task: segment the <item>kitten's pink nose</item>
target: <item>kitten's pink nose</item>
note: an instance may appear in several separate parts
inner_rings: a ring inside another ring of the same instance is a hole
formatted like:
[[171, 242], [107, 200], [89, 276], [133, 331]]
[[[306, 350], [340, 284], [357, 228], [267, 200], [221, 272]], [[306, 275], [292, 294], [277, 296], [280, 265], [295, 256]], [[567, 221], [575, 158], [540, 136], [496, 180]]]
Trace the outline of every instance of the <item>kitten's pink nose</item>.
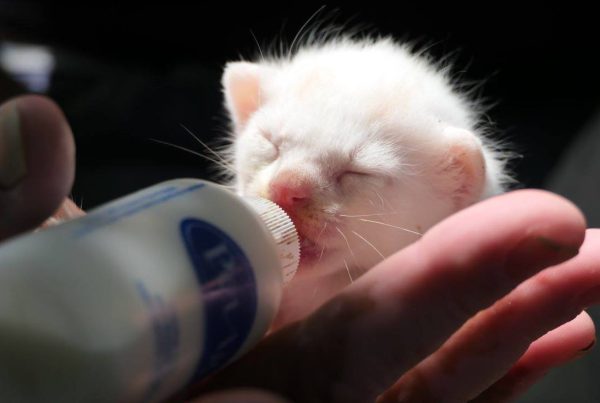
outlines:
[[270, 183], [270, 199], [286, 210], [292, 210], [305, 205], [308, 203], [312, 194], [312, 185], [300, 176], [294, 173], [281, 173]]

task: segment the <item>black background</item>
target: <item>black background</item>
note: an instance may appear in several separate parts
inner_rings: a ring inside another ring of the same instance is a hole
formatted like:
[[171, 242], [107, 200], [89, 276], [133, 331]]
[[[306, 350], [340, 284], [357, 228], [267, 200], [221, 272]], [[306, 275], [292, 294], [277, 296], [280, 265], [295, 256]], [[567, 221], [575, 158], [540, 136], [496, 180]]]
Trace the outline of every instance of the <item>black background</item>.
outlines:
[[[73, 197], [87, 207], [160, 180], [178, 176], [212, 177], [208, 164], [196, 156], [152, 142], [151, 138], [167, 141], [199, 151], [203, 151], [179, 125], [184, 124], [206, 141], [218, 143], [227, 127], [222, 109], [219, 82], [223, 64], [228, 61], [257, 55], [257, 42], [264, 46], [275, 39], [288, 44], [305, 22], [320, 8], [321, 4], [265, 4], [149, 5], [58, 6], [23, 2], [0, 2], [0, 38], [50, 44], [57, 51], [58, 63], [49, 93], [64, 109], [72, 124], [78, 147], [78, 172]], [[426, 46], [433, 55], [442, 57], [450, 54], [458, 72], [468, 81], [483, 82], [481, 94], [496, 105], [489, 114], [500, 136], [513, 144], [513, 149], [524, 157], [512, 164], [522, 187], [540, 187], [565, 148], [597, 108], [600, 100], [598, 45], [593, 11], [577, 7], [486, 2], [476, 6], [408, 2], [380, 3], [367, 1], [359, 3], [329, 4], [317, 16], [352, 26], [367, 27], [368, 31], [412, 40]]]

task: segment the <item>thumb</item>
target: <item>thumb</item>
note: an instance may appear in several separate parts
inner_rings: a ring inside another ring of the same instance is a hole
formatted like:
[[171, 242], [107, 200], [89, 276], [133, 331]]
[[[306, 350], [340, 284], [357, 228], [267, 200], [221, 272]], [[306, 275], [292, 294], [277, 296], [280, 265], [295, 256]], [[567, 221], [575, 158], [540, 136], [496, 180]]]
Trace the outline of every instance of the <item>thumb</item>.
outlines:
[[36, 227], [57, 210], [69, 192], [73, 182], [75, 166], [75, 148], [72, 133], [63, 113], [54, 102], [45, 97], [29, 95], [12, 99], [0, 106], [0, 240]]

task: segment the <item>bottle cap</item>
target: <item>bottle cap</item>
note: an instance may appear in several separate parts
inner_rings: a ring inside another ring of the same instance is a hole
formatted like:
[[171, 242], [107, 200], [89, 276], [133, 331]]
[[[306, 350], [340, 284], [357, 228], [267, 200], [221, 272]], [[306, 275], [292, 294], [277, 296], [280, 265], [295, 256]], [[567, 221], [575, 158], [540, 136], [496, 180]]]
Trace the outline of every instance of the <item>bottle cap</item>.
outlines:
[[299, 238], [293, 222], [284, 210], [275, 203], [266, 199], [255, 197], [244, 198], [247, 202], [258, 214], [266, 226], [273, 236], [277, 245], [283, 276], [284, 284], [287, 284], [294, 276], [297, 270], [300, 258], [300, 253]]

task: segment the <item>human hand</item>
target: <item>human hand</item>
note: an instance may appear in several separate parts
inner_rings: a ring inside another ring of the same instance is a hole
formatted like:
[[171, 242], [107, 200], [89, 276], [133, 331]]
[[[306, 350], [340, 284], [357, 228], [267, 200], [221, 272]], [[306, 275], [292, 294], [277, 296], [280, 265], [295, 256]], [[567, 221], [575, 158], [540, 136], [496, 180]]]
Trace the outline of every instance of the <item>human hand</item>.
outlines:
[[75, 169], [75, 147], [70, 129], [62, 112], [52, 101], [40, 96], [23, 96], [9, 101], [0, 106], [0, 240], [43, 225], [57, 219], [66, 219], [78, 216], [84, 213], [67, 197], [73, 182]]
[[422, 239], [379, 264], [307, 318], [268, 335], [260, 345], [236, 363], [198, 386], [197, 391], [236, 387], [257, 387], [271, 390], [296, 402], [370, 402], [379, 397], [379, 402], [502, 402], [512, 400], [551, 369], [585, 353], [595, 342], [594, 326], [583, 308], [600, 300], [600, 230], [585, 230], [585, 220], [574, 206], [558, 196], [543, 191], [527, 190], [514, 192], [488, 200], [456, 214], [431, 229]]
[[[420, 241], [382, 262], [310, 316], [271, 334], [256, 348], [236, 363], [188, 392], [189, 398], [210, 390], [241, 387], [264, 388], [298, 402], [321, 401], [365, 402], [374, 400], [376, 396], [395, 383], [379, 400], [385, 401], [507, 401], [520, 393], [549, 369], [582, 354], [595, 340], [593, 324], [585, 313], [577, 315], [583, 307], [600, 299], [600, 232], [589, 230], [578, 256], [570, 260], [583, 241], [585, 224], [579, 212], [565, 200], [544, 192], [520, 191], [489, 200], [451, 217], [428, 232]], [[0, 237], [4, 238], [35, 227], [54, 212], [64, 217], [82, 213], [67, 198], [74, 171], [74, 148], [69, 128], [60, 110], [49, 100], [39, 97], [23, 97], [2, 106], [1, 137], [6, 135], [6, 110], [14, 106], [18, 109], [26, 170], [11, 174], [5, 159], [15, 156], [1, 142], [0, 153]], [[196, 402], [252, 401], [273, 402], [284, 400], [260, 391], [228, 391], [201, 397]]]

